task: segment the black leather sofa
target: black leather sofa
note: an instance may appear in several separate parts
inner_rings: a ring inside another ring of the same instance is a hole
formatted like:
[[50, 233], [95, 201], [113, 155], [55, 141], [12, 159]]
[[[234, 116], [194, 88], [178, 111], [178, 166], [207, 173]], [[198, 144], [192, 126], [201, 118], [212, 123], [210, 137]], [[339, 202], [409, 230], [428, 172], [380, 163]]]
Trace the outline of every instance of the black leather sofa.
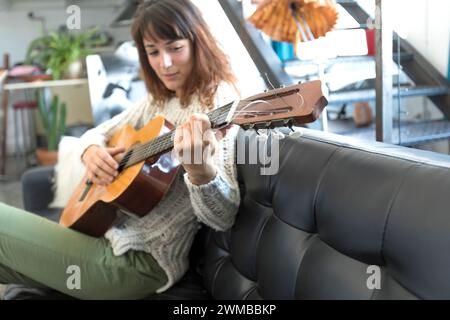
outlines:
[[[378, 143], [357, 142], [344, 137], [303, 129], [303, 137], [288, 137], [280, 141], [280, 154], [279, 171], [276, 175], [260, 175], [261, 164], [239, 164], [238, 171], [242, 194], [241, 207], [234, 226], [227, 233], [215, 232], [203, 227], [197, 236], [191, 251], [191, 268], [183, 279], [167, 292], [148, 299], [403, 299], [450, 299], [450, 156]], [[52, 168], [37, 168], [29, 171], [23, 176], [24, 204], [28, 210], [56, 220], [59, 212], [46, 209], [51, 197], [51, 182]], [[45, 292], [13, 285], [8, 287], [5, 299], [58, 299], [69, 298], [51, 290]], [[240, 139], [253, 144], [257, 136], [253, 132], [241, 133]]]

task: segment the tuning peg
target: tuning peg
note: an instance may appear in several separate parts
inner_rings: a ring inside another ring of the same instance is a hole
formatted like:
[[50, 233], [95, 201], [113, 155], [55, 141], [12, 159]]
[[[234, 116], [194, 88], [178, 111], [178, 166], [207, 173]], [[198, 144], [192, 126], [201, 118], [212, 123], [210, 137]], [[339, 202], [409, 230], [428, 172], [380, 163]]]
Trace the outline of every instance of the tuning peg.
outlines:
[[267, 140], [268, 136], [265, 132], [258, 131], [257, 134], [258, 134], [257, 139], [260, 140]]
[[284, 134], [278, 130], [277, 129], [273, 129], [273, 137], [279, 140], [281, 140], [285, 138], [285, 134]]
[[287, 126], [291, 127], [292, 125], [292, 120], [290, 119], [285, 119], [282, 124], [283, 126]]
[[288, 135], [293, 138], [295, 138], [293, 139], [299, 138], [303, 135], [301, 134], [303, 133], [296, 131], [292, 132]]
[[290, 137], [296, 139], [294, 138], [298, 138], [302, 136], [302, 132], [300, 131], [294, 130], [294, 129], [291, 124], [289, 127], [291, 131], [289, 134]]
[[274, 128], [273, 123], [272, 125], [272, 121], [268, 121], [265, 123], [265, 127], [266, 129], [270, 129]]

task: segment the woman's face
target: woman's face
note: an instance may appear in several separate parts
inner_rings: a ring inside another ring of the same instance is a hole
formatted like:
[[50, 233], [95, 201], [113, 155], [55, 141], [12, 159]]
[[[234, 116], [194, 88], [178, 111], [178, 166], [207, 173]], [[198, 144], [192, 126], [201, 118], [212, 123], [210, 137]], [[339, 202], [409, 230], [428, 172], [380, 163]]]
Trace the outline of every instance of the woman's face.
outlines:
[[187, 39], [173, 40], [148, 40], [144, 39], [143, 42], [147, 53], [148, 61], [150, 65], [160, 79], [168, 89], [175, 92], [178, 97], [190, 75], [193, 67], [193, 62], [192, 45], [191, 41]]

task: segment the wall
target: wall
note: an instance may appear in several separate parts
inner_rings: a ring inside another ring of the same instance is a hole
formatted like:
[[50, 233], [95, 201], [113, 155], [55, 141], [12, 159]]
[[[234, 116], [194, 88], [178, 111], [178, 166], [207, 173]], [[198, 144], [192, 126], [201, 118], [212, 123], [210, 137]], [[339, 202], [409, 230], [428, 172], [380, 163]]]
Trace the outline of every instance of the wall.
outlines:
[[262, 91], [266, 88], [265, 84], [248, 52], [246, 50], [234, 28], [223, 11], [218, 1], [192, 0], [200, 9], [213, 34], [221, 45], [224, 51], [229, 57], [232, 68], [239, 81], [239, 85], [241, 92], [242, 98]]
[[446, 76], [448, 68], [448, 59], [450, 43], [450, 1], [446, 0], [415, 0], [413, 5], [407, 6], [404, 10], [408, 12], [403, 19], [407, 25], [408, 35], [408, 41], [426, 57], [436, 68], [442, 75]]
[[[66, 11], [67, 6], [65, 1], [59, 0], [45, 1], [11, 1], [9, 7], [0, 11], [0, 57], [6, 52], [10, 53], [11, 65], [23, 61], [25, 57], [27, 48], [30, 42], [42, 34], [42, 25], [40, 21], [33, 21], [28, 18], [28, 13], [33, 12], [36, 17], [41, 17], [45, 19], [45, 25], [48, 30], [56, 30], [60, 25], [65, 25], [69, 15]], [[120, 12], [120, 3], [123, 2], [118, 0], [104, 1], [79, 1], [79, 6], [81, 10], [81, 31], [97, 25], [102, 29], [105, 29], [115, 37], [115, 44], [129, 39], [129, 34], [128, 27], [114, 28], [110, 27], [111, 23]]]
[[[446, 0], [416, 0], [412, 1], [404, 0], [388, 0], [391, 4], [394, 15], [393, 21], [396, 28], [405, 38], [429, 60], [442, 75], [447, 76], [449, 60], [450, 36], [450, 1]], [[369, 13], [375, 14], [375, 0], [356, 0]]]

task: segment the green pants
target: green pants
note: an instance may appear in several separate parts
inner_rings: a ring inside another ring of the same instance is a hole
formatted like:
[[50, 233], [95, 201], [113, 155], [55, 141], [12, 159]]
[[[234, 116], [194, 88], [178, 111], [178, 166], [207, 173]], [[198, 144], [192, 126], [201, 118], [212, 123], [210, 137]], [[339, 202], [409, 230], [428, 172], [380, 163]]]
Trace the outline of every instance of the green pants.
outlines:
[[136, 299], [143, 298], [152, 294], [167, 282], [167, 276], [150, 253], [135, 251], [130, 251], [120, 256], [115, 256], [109, 243], [105, 238], [96, 238], [85, 235], [33, 214], [0, 203], [0, 283], [5, 284], [11, 283], [22, 284], [37, 288], [51, 288], [80, 299]]

